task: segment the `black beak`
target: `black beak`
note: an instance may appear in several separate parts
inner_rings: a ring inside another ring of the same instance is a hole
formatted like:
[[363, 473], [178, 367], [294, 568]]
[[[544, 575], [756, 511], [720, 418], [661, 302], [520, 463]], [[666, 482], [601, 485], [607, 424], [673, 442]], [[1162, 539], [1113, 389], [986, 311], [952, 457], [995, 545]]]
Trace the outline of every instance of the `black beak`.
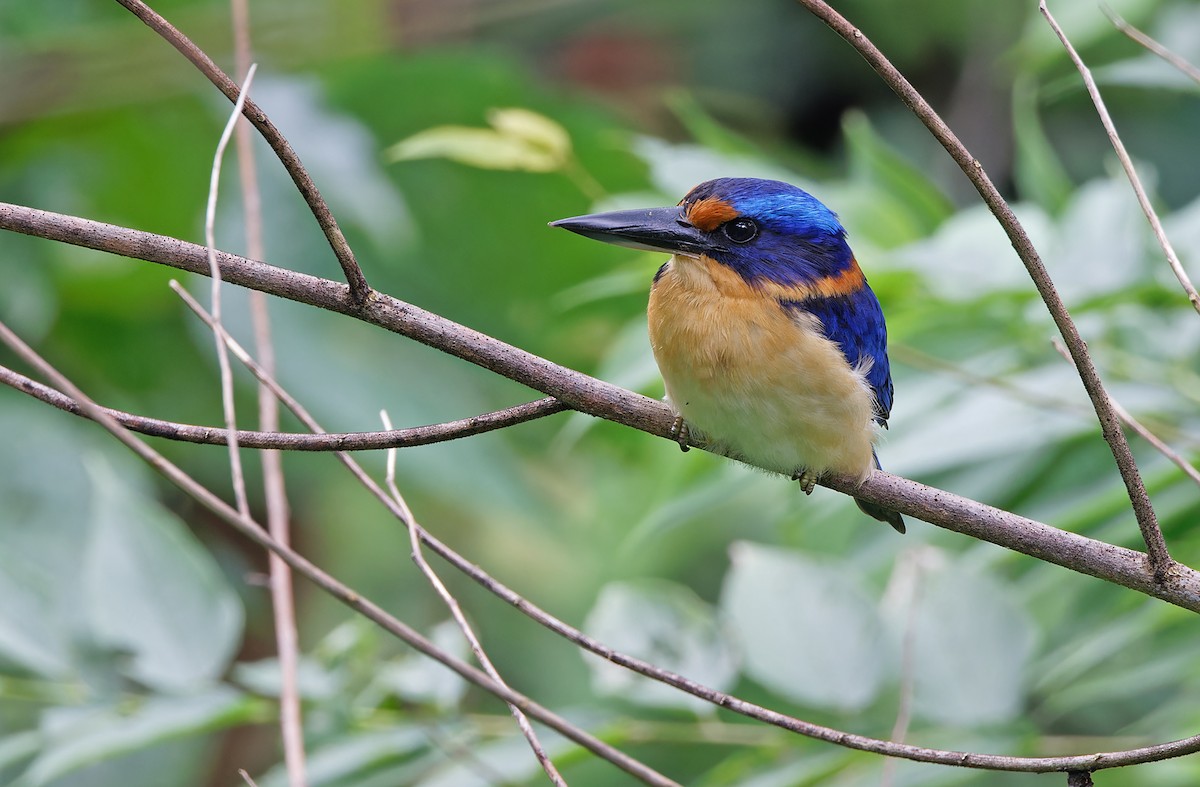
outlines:
[[712, 239], [687, 221], [681, 207], [615, 211], [564, 219], [552, 222], [550, 226], [563, 228], [591, 239], [635, 249], [697, 256], [722, 250]]

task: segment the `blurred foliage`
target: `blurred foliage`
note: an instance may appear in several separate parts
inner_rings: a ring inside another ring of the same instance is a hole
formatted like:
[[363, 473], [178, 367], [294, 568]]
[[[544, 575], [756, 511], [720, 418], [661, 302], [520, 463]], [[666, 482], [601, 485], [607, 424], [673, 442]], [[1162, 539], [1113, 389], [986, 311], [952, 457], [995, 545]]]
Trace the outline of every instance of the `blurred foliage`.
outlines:
[[[255, 97], [290, 138], [333, 207], [374, 286], [558, 362], [652, 395], [662, 395], [644, 332], [645, 289], [661, 258], [581, 241], [544, 223], [600, 207], [670, 204], [704, 178], [733, 174], [782, 177], [813, 191], [840, 213], [889, 317], [898, 404], [880, 452], [888, 469], [1073, 531], [1135, 548], [1141, 544], [1119, 479], [1077, 379], [1048, 343], [1055, 330], [1005, 238], [936, 146], [845, 44], [791, 3], [601, 3], [393, 0], [254, 2], [261, 64]], [[825, 489], [806, 499], [792, 483], [575, 414], [399, 455], [398, 479], [419, 517], [435, 533], [530, 599], [614, 645], [755, 702], [865, 735], [890, 736], [904, 683], [914, 690], [909, 740], [928, 746], [1032, 755], [1114, 750], [1185, 736], [1200, 727], [1200, 634], [1191, 612], [915, 522], [901, 539]], [[284, 785], [272, 701], [279, 690], [263, 558], [88, 425], [8, 390], [0, 407], [0, 784], [228, 786], [245, 766], [263, 787]], [[1193, 460], [1200, 455], [1200, 326], [1161, 259], [1075, 75], [1032, 4], [939, 0], [912, 8], [852, 0], [837, 4], [914, 78], [1015, 201], [1117, 399]], [[198, 240], [212, 150], [228, 108], [178, 56], [114, 4], [57, 1], [0, 5], [0, 199]], [[301, 673], [311, 784], [342, 787], [540, 783], [543, 778], [503, 707], [300, 584]], [[164, 286], [172, 272], [57, 244], [0, 234], [0, 314], [91, 394], [110, 406], [195, 424], [221, 422], [212, 342]], [[508, 682], [684, 783], [704, 785], [880, 784], [884, 762], [752, 724], [586, 657], [439, 564]], [[448, 420], [534, 398], [518, 385], [355, 322], [277, 301], [271, 307], [282, 381], [333, 430], [373, 429], [381, 407], [402, 425]], [[1200, 102], [1196, 87], [1116, 34], [1094, 5], [1058, 3], [1054, 10], [1092, 66], [1186, 266], [1200, 270]], [[409, 562], [407, 538], [328, 456], [285, 456], [298, 548], [454, 652], [466, 652], [442, 605]], [[279, 165], [259, 146], [268, 253], [271, 262], [336, 279], [334, 259]], [[1138, 441], [1133, 444], [1175, 557], [1200, 563], [1200, 493], [1171, 465]], [[1200, 11], [1192, 3], [1128, 0], [1115, 9], [1196, 63], [1200, 58]], [[165, 0], [157, 6], [222, 62], [228, 62], [227, 7], [216, 0]], [[893, 784], [1061, 784], [1062, 776], [1013, 776], [899, 763]], [[1103, 785], [1195, 785], [1200, 766], [1192, 758], [1100, 774]], [[573, 785], [616, 784], [611, 767], [550, 734], [548, 749]], [[229, 494], [224, 449], [157, 445], [207, 485]], [[239, 251], [242, 231], [234, 171], [226, 166], [217, 243]], [[235, 334], [247, 335], [243, 294], [230, 289], [225, 309]], [[248, 423], [255, 387], [241, 374], [239, 407]]]

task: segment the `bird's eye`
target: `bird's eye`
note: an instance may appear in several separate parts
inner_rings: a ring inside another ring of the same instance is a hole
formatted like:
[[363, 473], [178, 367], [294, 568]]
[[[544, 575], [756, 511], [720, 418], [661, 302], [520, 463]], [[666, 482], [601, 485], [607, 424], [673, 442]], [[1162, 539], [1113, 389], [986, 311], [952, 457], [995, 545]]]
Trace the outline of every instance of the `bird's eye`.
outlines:
[[739, 244], [744, 244], [754, 239], [757, 235], [759, 230], [758, 226], [753, 220], [745, 218], [739, 218], [726, 222], [722, 227], [723, 233], [732, 241]]

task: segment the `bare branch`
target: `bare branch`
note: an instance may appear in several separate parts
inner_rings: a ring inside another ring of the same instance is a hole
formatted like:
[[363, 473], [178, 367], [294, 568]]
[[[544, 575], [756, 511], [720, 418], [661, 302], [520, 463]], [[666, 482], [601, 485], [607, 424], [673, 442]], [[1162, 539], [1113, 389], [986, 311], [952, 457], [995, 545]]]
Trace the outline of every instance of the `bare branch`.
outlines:
[[[217, 256], [225, 281], [343, 314], [395, 332], [485, 368], [555, 397], [569, 407], [671, 440], [672, 412], [664, 402], [656, 401], [556, 364], [377, 291], [361, 309], [349, 301], [345, 285], [220, 252]], [[1146, 554], [1064, 531], [941, 490], [878, 471], [860, 486], [850, 478], [828, 477], [821, 482], [828, 487], [882, 505], [924, 521], [1142, 592], [1194, 611], [1200, 611], [1200, 573], [1182, 564], [1172, 564], [1164, 574], [1146, 560]], [[200, 273], [205, 271], [203, 247], [162, 236], [0, 202], [0, 228], [110, 252]]]
[[79, 389], [21, 340], [4, 322], [0, 321], [0, 340], [79, 404], [98, 423], [169, 481], [247, 538], [277, 555], [324, 591], [418, 651], [446, 666], [466, 680], [510, 704], [645, 783], [665, 787], [678, 787], [677, 783], [598, 739], [526, 696], [496, 682], [490, 676], [443, 651], [415, 630], [321, 569], [289, 547], [279, 543], [251, 518], [240, 513], [112, 419]]
[[1173, 565], [1135, 461], [1086, 346], [1030, 238], [983, 168], [925, 99], [866, 36], [822, 0], [797, 0], [854, 48], [928, 129], [965, 173], [1004, 230], [1025, 267], [1070, 351], [1101, 426], [1102, 435], [1109, 446], [1130, 498], [1132, 508], [1147, 546], [1150, 564], [1156, 578], [1165, 579]]
[[[275, 152], [313, 213], [341, 266], [349, 285], [350, 298], [354, 304], [364, 303], [371, 290], [352, 251], [331, 211], [291, 145], [260, 108], [252, 101], [246, 100], [243, 112]], [[141, 0], [117, 0], [188, 59], [231, 101], [236, 101], [239, 95], [237, 84], [231, 79], [194, 43]]]
[[1129, 180], [1140, 207], [1145, 215], [1169, 265], [1196, 311], [1200, 313], [1200, 295], [1190, 280], [1164, 230], [1156, 212], [1151, 204], [1130, 157], [1119, 135], [1091, 73], [1053, 16], [1044, 0], [1040, 0], [1039, 9], [1062, 44], [1079, 72], [1113, 148]]
[[1200, 84], [1200, 69], [1139, 29], [1131, 25], [1106, 4], [1101, 2], [1101, 8], [1117, 30], [1155, 55], [1159, 57], [1196, 82]]
[[[412, 559], [446, 605], [478, 662], [487, 674], [500, 684], [507, 685], [484, 650], [482, 644], [467, 620], [459, 603], [425, 559], [421, 547], [422, 540], [427, 537], [427, 533], [417, 521], [395, 482], [395, 469], [396, 449], [388, 449], [385, 482], [393, 500], [406, 516], [405, 524], [409, 534]], [[517, 706], [509, 704], [509, 708], [541, 767], [553, 784], [566, 787], [566, 783], [549, 757], [524, 713]], [[385, 428], [391, 430], [393, 425], [386, 411], [381, 411], [380, 416]]]
[[[473, 436], [563, 412], [568, 408], [556, 399], [549, 397], [493, 412], [445, 423], [390, 431], [347, 433], [291, 433], [238, 430], [238, 442], [242, 447], [268, 450], [315, 451], [319, 452], [372, 450], [414, 447]], [[227, 445], [226, 434], [222, 428], [184, 424], [136, 415], [109, 408], [101, 408], [128, 429], [145, 435], [199, 444]], [[0, 382], [64, 411], [86, 418], [87, 414], [73, 400], [56, 390], [0, 365]]]

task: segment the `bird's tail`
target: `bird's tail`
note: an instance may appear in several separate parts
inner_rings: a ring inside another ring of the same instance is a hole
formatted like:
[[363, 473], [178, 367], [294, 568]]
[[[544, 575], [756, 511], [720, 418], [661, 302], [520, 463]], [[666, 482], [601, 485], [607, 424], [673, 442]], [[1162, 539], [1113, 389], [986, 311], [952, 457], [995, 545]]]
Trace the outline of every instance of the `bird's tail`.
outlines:
[[[865, 513], [873, 518], [891, 525], [896, 531], [902, 534], [906, 532], [905, 522], [900, 514], [892, 510], [855, 497], [856, 505]], [[877, 456], [873, 450], [874, 465], [878, 469], [882, 469]]]

